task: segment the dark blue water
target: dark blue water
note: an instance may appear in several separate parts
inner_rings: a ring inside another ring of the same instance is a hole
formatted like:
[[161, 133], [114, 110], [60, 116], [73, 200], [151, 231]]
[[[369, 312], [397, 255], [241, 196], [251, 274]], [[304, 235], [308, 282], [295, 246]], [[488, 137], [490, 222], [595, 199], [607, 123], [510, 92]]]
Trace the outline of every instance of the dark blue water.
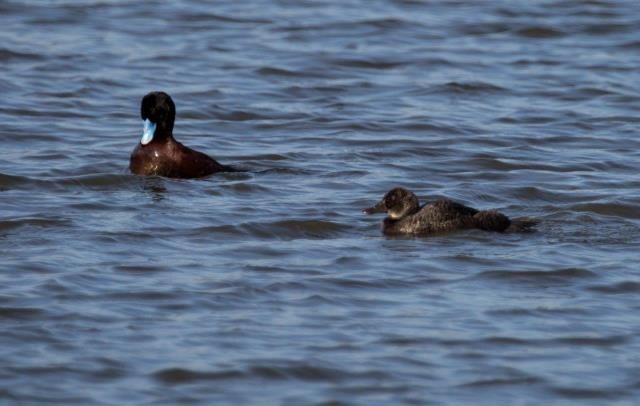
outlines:
[[[266, 1], [60, 1], [0, 2], [0, 402], [12, 404], [401, 404], [633, 404], [640, 394], [640, 136], [640, 4], [636, 1]], [[445, 196], [478, 208], [496, 208], [510, 216], [531, 216], [541, 221], [536, 234], [500, 234], [469, 231], [423, 238], [386, 238], [379, 232], [380, 219], [360, 214], [394, 185], [412, 189], [424, 200]], [[141, 136], [140, 98], [151, 89], [169, 92], [177, 105], [175, 136], [186, 144], [248, 171], [188, 181], [129, 175], [128, 157]]]

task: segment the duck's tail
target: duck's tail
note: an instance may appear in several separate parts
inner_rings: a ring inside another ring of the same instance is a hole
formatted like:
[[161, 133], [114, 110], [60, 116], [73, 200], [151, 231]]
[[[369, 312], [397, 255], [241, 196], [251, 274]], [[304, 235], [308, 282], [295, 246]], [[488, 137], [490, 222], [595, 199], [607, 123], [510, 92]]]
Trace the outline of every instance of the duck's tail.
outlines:
[[473, 217], [475, 225], [478, 228], [487, 231], [491, 231], [502, 232], [508, 229], [512, 223], [507, 216], [495, 210], [483, 210], [476, 213]]
[[525, 217], [520, 217], [511, 220], [511, 225], [504, 231], [509, 232], [532, 232], [536, 231], [535, 226], [539, 224], [539, 220], [531, 218]]
[[522, 217], [511, 219], [496, 210], [484, 210], [477, 213], [473, 216], [475, 225], [477, 228], [488, 231], [505, 232], [531, 232], [535, 231], [535, 227], [539, 222], [538, 220], [526, 217]]

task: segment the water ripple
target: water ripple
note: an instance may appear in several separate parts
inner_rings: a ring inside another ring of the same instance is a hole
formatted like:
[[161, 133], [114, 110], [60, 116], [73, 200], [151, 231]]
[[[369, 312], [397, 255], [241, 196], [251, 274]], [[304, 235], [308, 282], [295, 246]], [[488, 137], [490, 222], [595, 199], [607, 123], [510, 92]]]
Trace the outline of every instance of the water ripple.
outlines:
[[632, 281], [625, 281], [609, 285], [601, 285], [593, 286], [589, 287], [590, 290], [601, 293], [610, 294], [631, 294], [640, 292], [640, 282]]
[[346, 225], [330, 221], [306, 219], [302, 220], [291, 219], [271, 222], [266, 222], [244, 223], [236, 225], [231, 225], [211, 226], [198, 229], [193, 231], [199, 234], [206, 233], [221, 233], [242, 236], [252, 236], [256, 238], [274, 238], [288, 240], [288, 239], [309, 238], [336, 238], [351, 227]]
[[35, 308], [31, 308], [7, 307], [0, 307], [0, 318], [5, 319], [16, 319], [16, 320], [37, 318], [41, 318], [46, 314], [43, 310]]
[[588, 279], [597, 277], [597, 274], [589, 270], [578, 268], [566, 268], [548, 271], [502, 271], [498, 270], [481, 272], [474, 276], [473, 279], [480, 279], [504, 281], [509, 282], [541, 284], [556, 283], [568, 283], [574, 280]]
[[382, 379], [387, 375], [376, 371], [360, 373], [355, 373], [337, 369], [304, 363], [288, 363], [275, 363], [252, 365], [243, 370], [228, 369], [204, 372], [181, 368], [172, 368], [162, 369], [152, 374], [154, 378], [168, 384], [181, 384], [201, 380], [213, 381], [211, 380], [248, 379], [285, 380], [292, 379], [316, 382], [332, 382], [340, 380], [369, 378]]
[[67, 226], [71, 224], [70, 219], [42, 217], [27, 217], [25, 218], [0, 219], [0, 232], [30, 226], [38, 228], [49, 228], [54, 227]]

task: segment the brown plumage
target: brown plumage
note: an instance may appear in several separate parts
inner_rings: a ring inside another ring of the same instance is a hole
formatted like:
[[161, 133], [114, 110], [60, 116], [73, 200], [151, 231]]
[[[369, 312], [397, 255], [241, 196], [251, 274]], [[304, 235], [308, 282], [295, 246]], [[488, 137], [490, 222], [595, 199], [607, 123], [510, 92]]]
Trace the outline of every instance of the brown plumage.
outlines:
[[152, 139], [145, 144], [141, 142], [136, 146], [130, 157], [130, 169], [132, 173], [140, 175], [155, 175], [176, 178], [194, 178], [203, 177], [218, 172], [233, 172], [237, 169], [219, 163], [205, 154], [185, 146], [173, 138], [173, 129], [175, 118], [175, 106], [170, 96], [163, 92], [152, 92], [144, 96], [141, 103], [141, 119], [150, 121], [155, 127], [155, 131], [152, 131]]
[[487, 231], [503, 232], [509, 230], [525, 231], [531, 228], [536, 222], [529, 220], [517, 220], [512, 222], [508, 217], [494, 210], [478, 210], [447, 199], [438, 200], [420, 207], [417, 197], [411, 192], [402, 188], [394, 188], [386, 194], [381, 201], [374, 206], [363, 210], [367, 215], [379, 212], [386, 212], [388, 217], [383, 220], [382, 227], [383, 233], [390, 235], [400, 235], [404, 234], [423, 235], [475, 228]]

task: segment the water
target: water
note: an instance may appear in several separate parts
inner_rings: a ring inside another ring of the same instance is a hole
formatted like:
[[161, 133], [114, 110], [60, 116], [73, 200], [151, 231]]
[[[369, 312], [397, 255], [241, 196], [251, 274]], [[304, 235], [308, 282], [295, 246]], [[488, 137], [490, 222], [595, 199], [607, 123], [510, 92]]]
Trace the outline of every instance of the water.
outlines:
[[[321, 1], [148, 1], [52, 1], [0, 3], [0, 259], [0, 397], [3, 403], [104, 404], [194, 403], [213, 404], [450, 404], [633, 403], [640, 393], [640, 273], [640, 177], [640, 76], [640, 7], [636, 1]], [[424, 238], [385, 238], [379, 231], [380, 219], [360, 214], [387, 190], [400, 185], [413, 190], [423, 199], [446, 196], [478, 208], [496, 208], [511, 216], [532, 216], [541, 221], [535, 234], [499, 234], [471, 231]], [[140, 98], [151, 89], [169, 92], [177, 104], [176, 137], [186, 144], [248, 171], [194, 180], [147, 179], [128, 174], [128, 156], [141, 136]]]

